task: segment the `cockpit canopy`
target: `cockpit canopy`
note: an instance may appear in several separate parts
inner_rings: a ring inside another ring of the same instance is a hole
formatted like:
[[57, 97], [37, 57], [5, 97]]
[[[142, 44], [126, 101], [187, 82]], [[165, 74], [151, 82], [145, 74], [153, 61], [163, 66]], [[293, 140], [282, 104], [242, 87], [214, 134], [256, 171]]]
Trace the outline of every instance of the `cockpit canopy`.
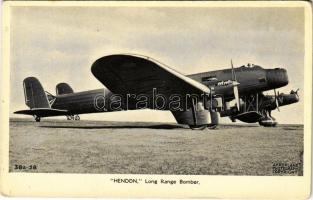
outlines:
[[247, 65], [243, 65], [238, 68], [242, 70], [257, 69], [263, 69], [261, 66], [248, 63]]

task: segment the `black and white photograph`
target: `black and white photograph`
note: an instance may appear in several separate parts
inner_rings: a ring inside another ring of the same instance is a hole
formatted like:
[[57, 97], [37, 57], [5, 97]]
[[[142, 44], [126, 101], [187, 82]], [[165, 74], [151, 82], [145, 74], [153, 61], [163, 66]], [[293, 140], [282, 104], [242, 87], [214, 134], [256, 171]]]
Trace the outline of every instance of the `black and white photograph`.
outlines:
[[[311, 15], [311, 5], [301, 2], [286, 6], [264, 6], [228, 4], [217, 5], [206, 2], [188, 2], [120, 3], [114, 4], [110, 2], [96, 6], [92, 4], [38, 5], [17, 4], [10, 7], [9, 18], [8, 66], [9, 74], [8, 95], [8, 174], [56, 174], [162, 175], [163, 178], [110, 179], [112, 183], [119, 184], [134, 183], [147, 185], [178, 184], [200, 185], [205, 183], [187, 176], [191, 175], [231, 177], [249, 176], [258, 177], [303, 177], [312, 170], [304, 167], [306, 155], [312, 154], [304, 146], [305, 142], [306, 128], [310, 131], [311, 124], [305, 124], [311, 117], [311, 93], [306, 74], [311, 72], [312, 66], [308, 66], [306, 44], [309, 40], [306, 34], [308, 9]], [[185, 179], [170, 179], [167, 175], [184, 175]]]

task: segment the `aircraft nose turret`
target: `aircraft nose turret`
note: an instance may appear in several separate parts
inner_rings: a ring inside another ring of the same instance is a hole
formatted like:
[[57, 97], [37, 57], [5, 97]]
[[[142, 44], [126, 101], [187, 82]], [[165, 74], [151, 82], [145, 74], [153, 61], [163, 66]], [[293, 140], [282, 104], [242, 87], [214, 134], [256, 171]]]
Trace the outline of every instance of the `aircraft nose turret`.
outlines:
[[289, 80], [288, 79], [287, 71], [285, 69], [281, 68], [277, 68], [273, 69], [267, 69], [267, 76], [266, 74], [268, 84], [270, 88], [277, 88], [282, 87], [288, 84]]

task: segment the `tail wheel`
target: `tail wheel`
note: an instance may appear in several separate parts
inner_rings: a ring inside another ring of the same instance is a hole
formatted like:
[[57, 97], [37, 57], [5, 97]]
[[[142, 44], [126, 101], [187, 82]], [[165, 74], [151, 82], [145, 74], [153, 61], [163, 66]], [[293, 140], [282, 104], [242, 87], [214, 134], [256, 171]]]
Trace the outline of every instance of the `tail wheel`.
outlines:
[[41, 118], [39, 116], [35, 116], [35, 120], [36, 122], [40, 122]]
[[189, 125], [189, 127], [193, 130], [203, 130], [207, 128], [207, 125]]

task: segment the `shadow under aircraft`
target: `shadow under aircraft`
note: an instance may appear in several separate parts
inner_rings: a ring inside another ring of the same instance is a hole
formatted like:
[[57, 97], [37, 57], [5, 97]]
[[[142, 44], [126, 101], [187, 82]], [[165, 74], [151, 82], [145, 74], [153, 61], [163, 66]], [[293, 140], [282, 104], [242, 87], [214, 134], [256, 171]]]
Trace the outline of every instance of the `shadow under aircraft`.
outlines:
[[[232, 61], [230, 68], [221, 70], [185, 75], [166, 65], [152, 58], [146, 56], [130, 54], [118, 54], [101, 57], [91, 65], [91, 72], [106, 88], [80, 92], [76, 92], [66, 83], [59, 83], [56, 87], [56, 96], [45, 91], [37, 78], [29, 77], [23, 80], [25, 103], [31, 109], [17, 111], [13, 113], [32, 115], [38, 123], [43, 117], [66, 116], [68, 120], [80, 120], [79, 114], [147, 109], [171, 111], [178, 124], [184, 124], [193, 129], [215, 128], [219, 122], [219, 117], [228, 117], [234, 122], [238, 120], [248, 123], [258, 123], [262, 126], [276, 126], [277, 123], [271, 112], [279, 107], [299, 102], [298, 90], [285, 94], [276, 92], [276, 89], [288, 85], [288, 79], [287, 72], [284, 68], [265, 69], [257, 65], [248, 64], [247, 66], [234, 67]], [[273, 95], [266, 95], [262, 93], [273, 89]]]

